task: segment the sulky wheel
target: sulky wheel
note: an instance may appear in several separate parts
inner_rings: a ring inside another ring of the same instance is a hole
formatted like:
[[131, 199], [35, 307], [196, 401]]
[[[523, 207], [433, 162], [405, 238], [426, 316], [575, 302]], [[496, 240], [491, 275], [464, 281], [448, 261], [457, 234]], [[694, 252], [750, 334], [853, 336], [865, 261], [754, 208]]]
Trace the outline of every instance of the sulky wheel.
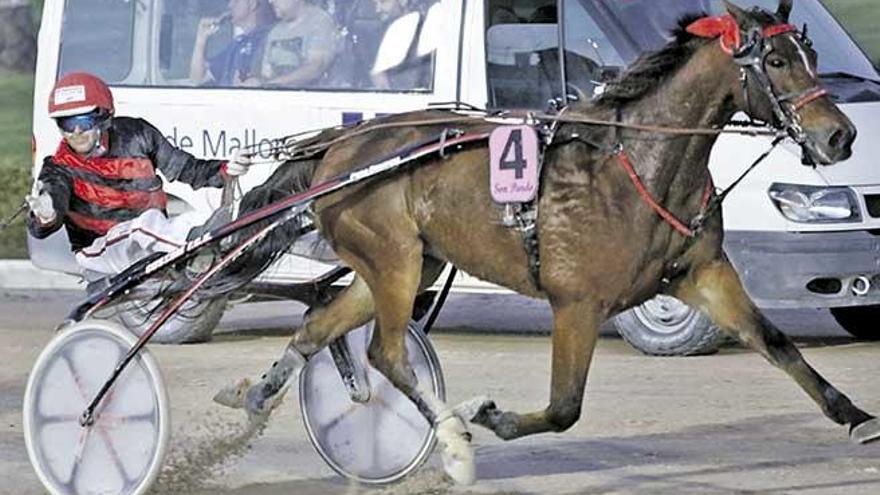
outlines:
[[145, 348], [129, 363], [96, 410], [94, 424], [81, 427], [80, 416], [112, 373], [117, 364], [138, 340], [118, 324], [103, 320], [84, 320], [61, 330], [42, 351], [31, 371], [24, 398], [23, 419], [25, 438], [30, 461], [43, 485], [51, 494], [141, 494], [147, 491], [160, 470], [168, 442], [170, 427], [169, 411], [165, 388], [157, 364]]
[[[420, 466], [430, 455], [435, 442], [432, 428], [410, 400], [367, 362], [367, 350], [373, 327], [371, 323], [350, 331], [345, 337], [351, 362], [356, 372], [363, 372], [366, 366], [369, 399], [364, 402], [355, 401], [341, 378], [331, 350], [327, 348], [310, 358], [300, 377], [300, 407], [309, 437], [321, 457], [339, 474], [362, 483], [371, 484], [389, 483], [400, 479]], [[445, 387], [439, 363], [431, 344], [415, 323], [410, 323], [406, 338], [407, 356], [419, 382], [431, 385], [438, 397], [445, 399]]]

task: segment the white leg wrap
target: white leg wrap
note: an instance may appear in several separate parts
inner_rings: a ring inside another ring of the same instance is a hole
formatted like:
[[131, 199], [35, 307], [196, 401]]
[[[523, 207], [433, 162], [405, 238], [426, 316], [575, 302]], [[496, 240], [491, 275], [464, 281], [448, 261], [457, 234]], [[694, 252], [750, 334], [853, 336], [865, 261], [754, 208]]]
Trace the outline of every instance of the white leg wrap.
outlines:
[[463, 485], [472, 485], [476, 480], [475, 463], [473, 450], [470, 443], [470, 436], [464, 423], [458, 416], [452, 414], [437, 423], [435, 429], [438, 441], [443, 448], [441, 456], [446, 473], [452, 478], [455, 483]]
[[474, 454], [470, 442], [470, 435], [464, 422], [455, 410], [450, 409], [447, 405], [436, 396], [432, 390], [427, 390], [419, 386], [418, 392], [435, 414], [435, 434], [442, 448], [441, 456], [445, 472], [452, 478], [455, 483], [463, 485], [472, 485], [476, 480]]

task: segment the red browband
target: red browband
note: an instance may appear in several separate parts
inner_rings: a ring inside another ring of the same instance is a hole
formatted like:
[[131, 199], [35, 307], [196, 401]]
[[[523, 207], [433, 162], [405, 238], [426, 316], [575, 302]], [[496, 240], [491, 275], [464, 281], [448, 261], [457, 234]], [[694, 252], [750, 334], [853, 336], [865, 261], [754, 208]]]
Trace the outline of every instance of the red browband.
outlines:
[[[686, 29], [687, 32], [696, 36], [706, 38], [719, 38], [720, 43], [722, 50], [731, 55], [741, 46], [741, 38], [739, 26], [737, 22], [730, 14], [721, 16], [705, 17], [690, 24]], [[765, 38], [769, 38], [780, 34], [797, 31], [796, 26], [789, 24], [777, 24], [764, 28], [762, 33]]]

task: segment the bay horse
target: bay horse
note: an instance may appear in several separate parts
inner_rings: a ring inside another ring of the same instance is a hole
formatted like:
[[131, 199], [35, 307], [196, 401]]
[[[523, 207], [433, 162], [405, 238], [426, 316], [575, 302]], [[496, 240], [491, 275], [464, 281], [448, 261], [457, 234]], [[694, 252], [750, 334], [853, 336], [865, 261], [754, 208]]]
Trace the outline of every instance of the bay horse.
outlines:
[[[562, 432], [580, 418], [586, 381], [601, 322], [662, 292], [675, 297], [709, 315], [716, 325], [789, 374], [833, 422], [848, 426], [852, 440], [864, 443], [880, 438], [880, 422], [854, 404], [812, 368], [789, 339], [760, 314], [722, 250], [722, 212], [715, 208], [697, 233], [674, 219], [693, 219], [703, 208], [710, 175], [707, 164], [718, 133], [654, 133], [631, 127], [646, 122], [670, 128], [720, 129], [739, 111], [768, 124], [795, 140], [815, 164], [826, 166], [849, 158], [857, 130], [818, 84], [815, 54], [804, 34], [788, 23], [793, 0], [781, 0], [777, 12], [727, 5], [728, 16], [683, 18], [672, 42], [659, 51], [640, 57], [598, 99], [571, 104], [544, 154], [537, 218], [539, 269], [534, 277], [521, 233], [501, 225], [502, 208], [490, 198], [487, 146], [471, 146], [443, 158], [435, 157], [397, 174], [340, 190], [314, 203], [315, 224], [342, 260], [356, 272], [356, 279], [328, 305], [312, 309], [277, 363], [246, 394], [247, 409], [260, 411], [309, 355], [375, 317], [377, 323], [368, 352], [370, 363], [413, 401], [436, 430], [446, 470], [458, 483], [474, 482], [474, 463], [466, 420], [488, 428], [505, 441], [542, 432]], [[447, 262], [481, 279], [550, 302], [554, 318], [549, 405], [527, 414], [504, 410], [488, 399], [465, 418], [417, 382], [405, 356], [404, 337], [417, 294], [430, 285]], [[289, 163], [244, 199], [244, 209], [253, 208], [375, 160], [442, 131], [445, 113], [425, 111], [388, 117], [360, 127], [347, 138], [343, 129], [317, 139], [332, 140], [325, 152], [310, 161]], [[246, 263], [257, 267], [293, 242], [293, 229], [270, 238]], [[488, 131], [496, 125], [483, 120], [463, 128], [467, 133]], [[621, 125], [590, 125], [577, 118], [617, 122]], [[659, 209], [649, 206], [646, 197], [655, 198]]]

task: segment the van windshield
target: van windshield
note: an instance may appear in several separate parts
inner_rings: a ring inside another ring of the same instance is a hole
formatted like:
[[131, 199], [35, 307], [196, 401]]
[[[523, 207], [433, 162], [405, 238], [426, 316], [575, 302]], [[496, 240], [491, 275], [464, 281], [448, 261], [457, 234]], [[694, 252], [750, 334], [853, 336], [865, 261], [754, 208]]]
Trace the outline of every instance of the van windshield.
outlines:
[[138, 86], [349, 90], [430, 92], [433, 86], [434, 59], [441, 32], [440, 2], [432, 0], [69, 0], [66, 4], [59, 71], [87, 70], [100, 75], [112, 84]]
[[[566, 0], [564, 20], [566, 81], [570, 84], [566, 92], [578, 91], [588, 98], [596, 95], [605, 82], [615, 77], [628, 64], [644, 53], [660, 49], [672, 39], [671, 34], [680, 19], [688, 14], [708, 13], [715, 16], [725, 13], [723, 0], [680, 0], [660, 2], [653, 0]], [[519, 3], [510, 3], [505, 0], [489, 0], [489, 14], [486, 38], [490, 107], [546, 108], [549, 100], [561, 97], [562, 89], [558, 55], [559, 35], [555, 1], [535, 2], [525, 8]], [[841, 77], [858, 81], [880, 81], [877, 71], [856, 44], [818, 0], [800, 0], [795, 2], [790, 22], [800, 27], [805, 25], [819, 55], [819, 71], [838, 82]], [[759, 6], [772, 11], [778, 7], [778, 0], [741, 0], [736, 3], [743, 7]], [[832, 87], [836, 94], [846, 100], [845, 92]]]

